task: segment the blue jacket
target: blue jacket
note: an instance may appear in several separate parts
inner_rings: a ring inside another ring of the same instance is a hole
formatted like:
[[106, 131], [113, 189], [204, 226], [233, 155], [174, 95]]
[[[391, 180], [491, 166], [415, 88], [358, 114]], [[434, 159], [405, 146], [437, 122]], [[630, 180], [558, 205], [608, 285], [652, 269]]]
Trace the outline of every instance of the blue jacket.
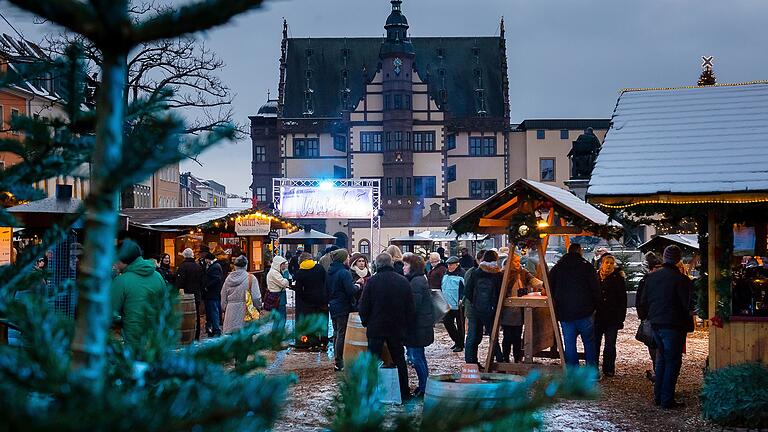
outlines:
[[441, 289], [444, 297], [453, 310], [458, 310], [458, 303], [464, 295], [464, 270], [459, 267], [454, 273], [447, 272], [443, 277], [441, 285]]
[[326, 290], [328, 294], [329, 304], [329, 311], [332, 318], [349, 314], [355, 310], [354, 300], [357, 289], [354, 284], [351, 273], [344, 264], [337, 262], [332, 262], [329, 268], [326, 280]]

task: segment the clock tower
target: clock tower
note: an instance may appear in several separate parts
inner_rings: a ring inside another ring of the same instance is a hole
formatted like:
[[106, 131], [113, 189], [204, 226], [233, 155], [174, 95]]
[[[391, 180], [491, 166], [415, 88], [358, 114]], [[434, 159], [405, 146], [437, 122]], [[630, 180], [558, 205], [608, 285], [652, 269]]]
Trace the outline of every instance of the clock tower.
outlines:
[[380, 51], [381, 70], [383, 79], [382, 91], [383, 95], [383, 142], [384, 146], [382, 188], [385, 192], [381, 203], [387, 213], [387, 219], [402, 221], [421, 221], [423, 202], [419, 206], [414, 194], [412, 133], [413, 129], [413, 113], [412, 109], [413, 93], [412, 88], [415, 52], [408, 34], [409, 24], [401, 9], [402, 0], [391, 0], [392, 10], [386, 22], [386, 37], [382, 43]]

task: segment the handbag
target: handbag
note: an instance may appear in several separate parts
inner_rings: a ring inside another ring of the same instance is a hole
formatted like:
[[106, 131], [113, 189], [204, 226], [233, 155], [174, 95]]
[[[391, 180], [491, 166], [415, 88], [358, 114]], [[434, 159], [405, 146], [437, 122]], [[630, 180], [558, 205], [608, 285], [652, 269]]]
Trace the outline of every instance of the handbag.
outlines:
[[429, 291], [430, 292], [433, 309], [434, 324], [435, 323], [441, 322], [443, 318], [451, 309], [450, 305], [445, 299], [441, 290], [434, 289]]
[[253, 303], [253, 300], [251, 292], [253, 280], [253, 275], [249, 275], [249, 279], [248, 288], [245, 293], [245, 309], [244, 322], [249, 322], [259, 320], [260, 316], [259, 310], [257, 309]]
[[640, 324], [638, 327], [635, 337], [635, 339], [643, 343], [650, 348], [655, 348], [656, 346], [655, 341], [653, 335], [653, 330], [650, 321], [646, 320], [641, 320]]
[[280, 292], [274, 292], [268, 291], [263, 301], [263, 310], [270, 311], [278, 308], [280, 301]]

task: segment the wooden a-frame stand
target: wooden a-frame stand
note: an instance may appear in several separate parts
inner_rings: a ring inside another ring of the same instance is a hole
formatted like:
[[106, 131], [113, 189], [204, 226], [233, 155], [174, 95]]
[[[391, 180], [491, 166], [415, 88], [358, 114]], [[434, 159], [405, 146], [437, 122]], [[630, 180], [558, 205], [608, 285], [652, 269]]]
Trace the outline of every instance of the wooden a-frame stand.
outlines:
[[[529, 295], [522, 297], [506, 297], [512, 283], [510, 259], [505, 267], [501, 290], [491, 332], [489, 348], [484, 368], [488, 372], [495, 372], [526, 373], [533, 369], [554, 369], [565, 368], [563, 344], [559, 326], [555, 314], [554, 300], [551, 295], [548, 270], [546, 262], [546, 250], [550, 235], [546, 235], [538, 244], [539, 259], [537, 272], [542, 280], [546, 295]], [[499, 338], [500, 319], [503, 309], [510, 307], [522, 307], [524, 317], [524, 328], [523, 349], [524, 357], [522, 363], [495, 363], [493, 352]], [[534, 357], [553, 358], [559, 358], [560, 365], [534, 363]], [[554, 221], [554, 210], [550, 210], [547, 222], [551, 228]], [[570, 243], [570, 238], [565, 234], [566, 248]], [[515, 252], [514, 244], [509, 253], [510, 258]], [[565, 220], [559, 219], [560, 224], [565, 227]]]

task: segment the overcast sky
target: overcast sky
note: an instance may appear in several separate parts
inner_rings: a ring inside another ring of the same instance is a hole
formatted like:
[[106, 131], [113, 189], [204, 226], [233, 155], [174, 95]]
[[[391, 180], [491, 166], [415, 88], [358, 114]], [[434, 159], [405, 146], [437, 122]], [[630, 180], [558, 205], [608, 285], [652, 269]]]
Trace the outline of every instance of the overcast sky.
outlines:
[[[768, 58], [765, 53], [768, 45], [768, 1], [759, 0], [456, 0], [404, 0], [403, 10], [409, 20], [411, 36], [486, 36], [498, 34], [500, 17], [506, 21], [512, 122], [535, 118], [563, 118], [610, 117], [620, 88], [694, 85], [698, 77], [702, 55], [715, 55], [715, 72], [719, 82], [726, 83], [768, 79]], [[276, 93], [283, 16], [288, 20], [290, 35], [294, 37], [380, 36], [390, 8], [389, 0], [283, 0], [268, 2], [266, 7], [238, 18], [227, 26], [201, 35], [227, 64], [220, 75], [236, 94], [234, 109], [237, 120], [244, 123], [265, 102], [267, 90]], [[250, 183], [250, 139], [234, 144], [226, 144], [202, 156], [203, 168], [187, 162], [181, 168], [225, 184], [229, 192], [245, 194]], [[35, 41], [48, 27], [32, 24], [32, 19], [15, 11], [6, 3], [0, 3], [0, 9], [28, 39]]]

